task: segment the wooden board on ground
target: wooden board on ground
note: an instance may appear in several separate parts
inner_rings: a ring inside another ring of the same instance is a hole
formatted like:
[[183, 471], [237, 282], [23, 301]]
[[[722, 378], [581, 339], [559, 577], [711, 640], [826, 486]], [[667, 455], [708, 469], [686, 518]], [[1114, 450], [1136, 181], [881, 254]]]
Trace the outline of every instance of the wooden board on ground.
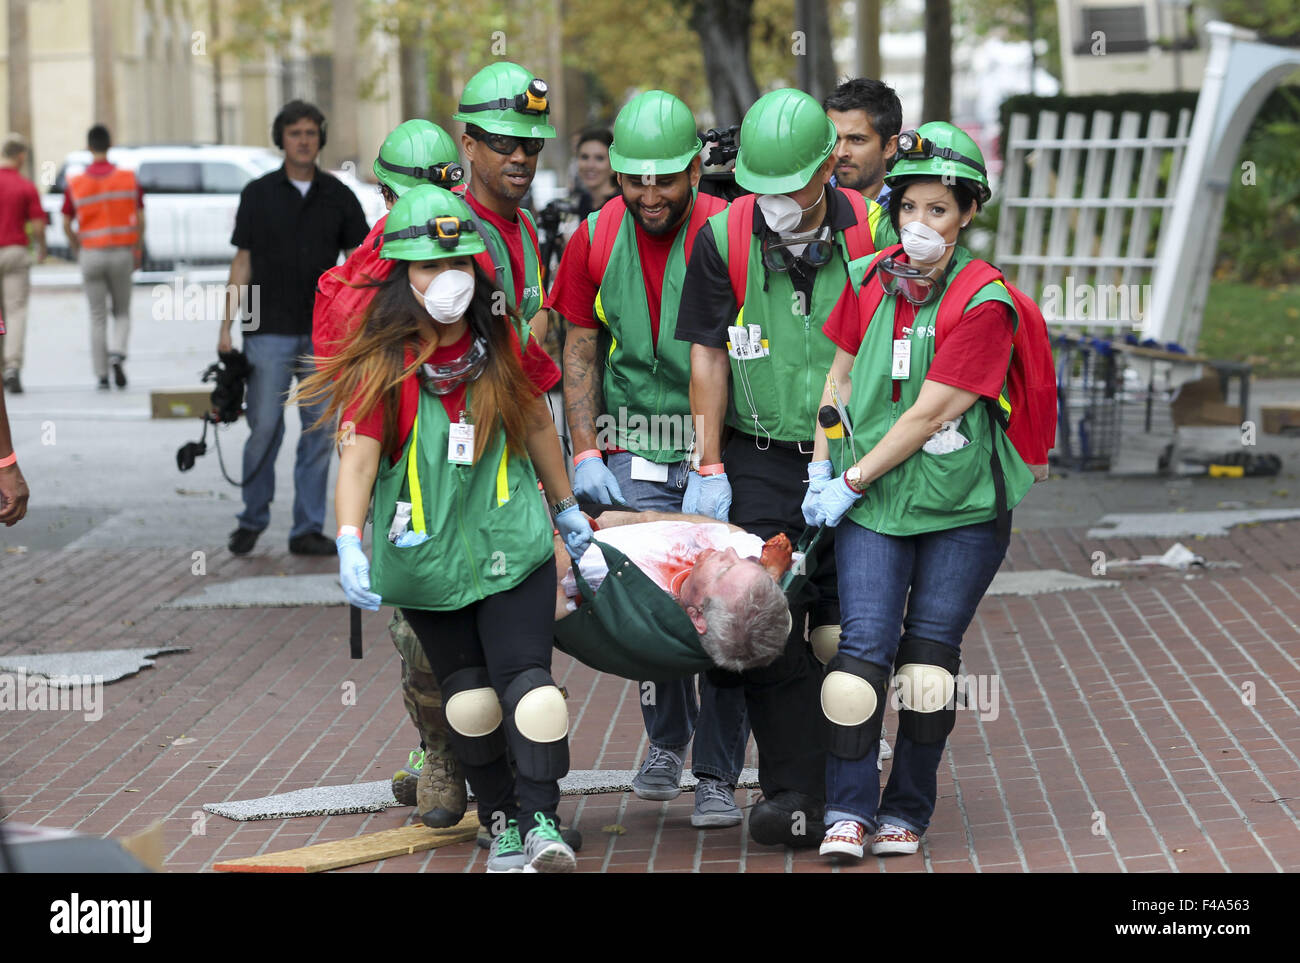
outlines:
[[312, 845], [285, 851], [227, 861], [213, 865], [215, 871], [257, 873], [315, 873], [433, 849], [475, 839], [478, 829], [478, 813], [470, 811], [456, 826], [445, 829], [431, 829], [421, 825], [404, 827], [372, 833], [350, 839]]

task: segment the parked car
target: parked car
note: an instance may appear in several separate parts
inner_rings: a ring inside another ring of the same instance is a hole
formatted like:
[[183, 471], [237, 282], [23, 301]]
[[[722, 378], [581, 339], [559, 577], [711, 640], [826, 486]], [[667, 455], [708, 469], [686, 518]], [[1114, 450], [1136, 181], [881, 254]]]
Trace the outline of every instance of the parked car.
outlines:
[[[145, 270], [171, 270], [181, 264], [193, 265], [230, 263], [236, 249], [229, 243], [240, 194], [246, 183], [282, 165], [282, 154], [267, 148], [230, 145], [144, 145], [109, 148], [108, 160], [116, 165], [134, 171], [145, 194]], [[52, 188], [41, 199], [51, 221], [46, 240], [51, 254], [67, 258], [71, 256], [61, 214], [68, 177], [81, 173], [92, 159], [89, 151], [72, 151], [59, 170]], [[384, 203], [374, 187], [345, 172], [337, 174], [356, 194], [370, 223], [384, 213]]]

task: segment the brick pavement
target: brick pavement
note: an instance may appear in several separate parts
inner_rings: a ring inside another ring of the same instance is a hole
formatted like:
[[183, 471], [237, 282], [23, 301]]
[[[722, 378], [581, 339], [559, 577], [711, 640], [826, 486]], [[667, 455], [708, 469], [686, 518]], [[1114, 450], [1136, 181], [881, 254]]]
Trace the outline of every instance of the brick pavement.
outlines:
[[[1294, 871], [1300, 868], [1300, 629], [1300, 522], [1238, 527], [1229, 537], [1187, 541], [1211, 559], [1242, 564], [1185, 575], [1164, 570], [1125, 576], [1118, 590], [985, 599], [965, 642], [963, 672], [974, 677], [980, 708], [962, 711], [939, 774], [938, 808], [920, 855], [834, 868], [814, 852], [793, 853], [751, 844], [743, 828], [702, 832], [688, 826], [693, 797], [653, 804], [624, 793], [564, 798], [559, 812], [586, 835], [579, 870], [613, 872], [995, 872]], [[0, 553], [0, 654], [184, 644], [189, 653], [159, 657], [155, 667], [105, 688], [105, 716], [90, 724], [75, 712], [7, 712], [0, 738], [0, 800], [10, 818], [119, 837], [164, 819], [168, 869], [203, 872], [215, 862], [406, 825], [412, 810], [395, 808], [379, 814], [239, 822], [201, 813], [203, 803], [388, 777], [416, 741], [397, 692], [398, 664], [381, 614], [365, 616], [366, 659], [349, 661], [343, 608], [160, 611], [155, 606], [195, 589], [190, 551], [148, 550]], [[570, 693], [573, 768], [634, 769], [646, 749], [635, 684], [597, 674], [557, 653], [554, 673]], [[1055, 568], [1089, 576], [1095, 550], [1113, 558], [1162, 553], [1168, 542], [1086, 538], [1083, 528], [1018, 533], [1006, 566], [1015, 569]], [[239, 560], [218, 548], [207, 555], [207, 579], [333, 571], [332, 562], [270, 555]], [[466, 844], [347, 869], [351, 872], [482, 871], [482, 851]], [[742, 790], [739, 801], [747, 811], [759, 794]]]

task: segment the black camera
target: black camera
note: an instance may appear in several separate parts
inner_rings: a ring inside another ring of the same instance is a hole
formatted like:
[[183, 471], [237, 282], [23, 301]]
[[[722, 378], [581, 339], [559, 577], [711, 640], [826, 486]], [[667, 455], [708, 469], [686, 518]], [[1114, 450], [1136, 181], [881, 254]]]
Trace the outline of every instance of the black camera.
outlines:
[[202, 415], [203, 432], [199, 441], [185, 444], [178, 450], [176, 458], [178, 468], [182, 473], [193, 468], [197, 458], [207, 454], [206, 437], [208, 425], [233, 424], [243, 414], [247, 380], [253, 369], [247, 357], [240, 351], [219, 352], [219, 360], [208, 367], [201, 376], [202, 383], [215, 383], [210, 396], [210, 409]]

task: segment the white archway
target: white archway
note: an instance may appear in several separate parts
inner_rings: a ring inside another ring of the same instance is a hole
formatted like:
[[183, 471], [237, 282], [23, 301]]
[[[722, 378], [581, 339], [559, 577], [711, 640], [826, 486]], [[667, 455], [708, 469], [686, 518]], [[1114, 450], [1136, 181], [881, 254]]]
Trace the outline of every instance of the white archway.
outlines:
[[1255, 42], [1255, 33], [1219, 21], [1207, 24], [1211, 49], [1168, 224], [1162, 229], [1152, 281], [1152, 301], [1143, 326], [1143, 337], [1175, 342], [1193, 350], [1198, 339], [1220, 231], [1226, 196], [1241, 144], [1265, 99], [1290, 75], [1300, 69], [1300, 50]]

